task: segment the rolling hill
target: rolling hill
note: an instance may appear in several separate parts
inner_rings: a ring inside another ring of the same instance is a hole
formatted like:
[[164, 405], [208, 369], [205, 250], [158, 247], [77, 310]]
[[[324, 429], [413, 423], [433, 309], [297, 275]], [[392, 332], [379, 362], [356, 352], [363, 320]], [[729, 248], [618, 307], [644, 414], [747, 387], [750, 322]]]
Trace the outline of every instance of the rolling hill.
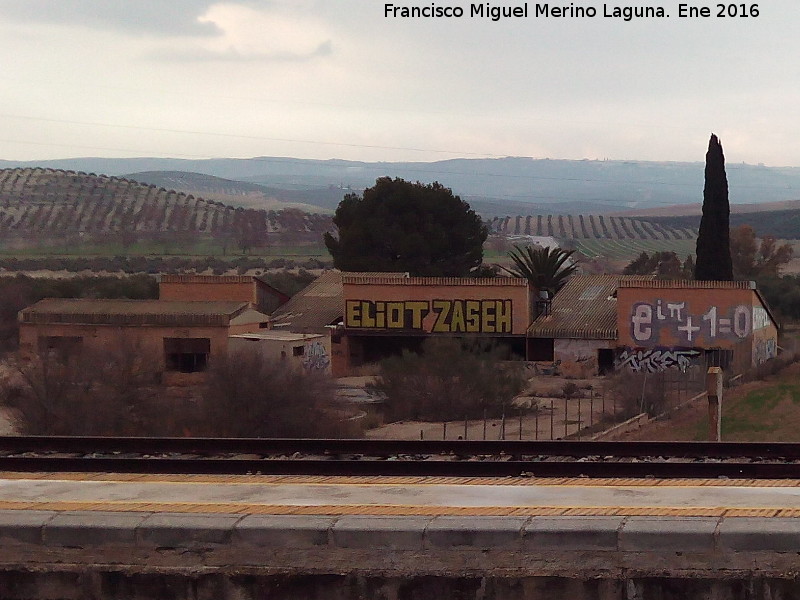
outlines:
[[0, 234], [27, 236], [63, 236], [73, 234], [133, 232], [139, 234], [152, 234], [165, 232], [217, 236], [237, 233], [247, 229], [256, 235], [287, 232], [310, 233], [316, 237], [331, 227], [330, 217], [317, 214], [308, 214], [296, 209], [285, 209], [274, 211], [245, 209], [170, 189], [145, 184], [126, 178], [42, 168], [17, 168], [0, 170]]
[[[536, 159], [521, 157], [482, 159], [456, 159], [433, 162], [366, 162], [339, 160], [310, 160], [285, 157], [256, 157], [247, 159], [218, 159], [196, 160], [149, 158], [118, 159], [104, 158], [82, 158], [29, 162], [0, 161], [0, 167], [43, 167], [119, 175], [157, 171], [198, 173], [267, 187], [279, 200], [304, 203], [333, 209], [347, 190], [359, 191], [374, 184], [376, 177], [389, 176], [424, 182], [438, 181], [474, 205], [485, 216], [500, 216], [507, 214], [570, 214], [581, 213], [602, 214], [630, 209], [654, 208], [679, 204], [698, 204], [702, 201], [703, 163]], [[785, 201], [800, 199], [800, 168], [778, 168], [728, 162], [727, 168], [732, 204]], [[274, 190], [291, 193], [288, 197], [278, 197]]]

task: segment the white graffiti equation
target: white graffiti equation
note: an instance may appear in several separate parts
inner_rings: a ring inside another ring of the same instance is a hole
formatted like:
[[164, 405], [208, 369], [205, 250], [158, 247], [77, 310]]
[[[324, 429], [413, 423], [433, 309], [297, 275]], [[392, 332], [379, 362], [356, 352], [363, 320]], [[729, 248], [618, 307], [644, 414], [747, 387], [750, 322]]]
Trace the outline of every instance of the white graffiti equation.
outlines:
[[660, 348], [638, 349], [626, 348], [619, 353], [615, 365], [617, 369], [627, 368], [635, 372], [645, 372], [654, 373], [676, 368], [683, 372], [692, 365], [694, 359], [700, 356], [700, 351], [692, 349], [674, 348]]
[[724, 315], [715, 305], [702, 315], [690, 314], [685, 302], [670, 302], [658, 300], [655, 305], [648, 303], [637, 303], [632, 306], [631, 315], [631, 337], [637, 342], [648, 344], [658, 344], [664, 331], [668, 333], [677, 341], [695, 342], [703, 336], [710, 342], [721, 339], [736, 341], [746, 338], [753, 330], [752, 306], [739, 305]]

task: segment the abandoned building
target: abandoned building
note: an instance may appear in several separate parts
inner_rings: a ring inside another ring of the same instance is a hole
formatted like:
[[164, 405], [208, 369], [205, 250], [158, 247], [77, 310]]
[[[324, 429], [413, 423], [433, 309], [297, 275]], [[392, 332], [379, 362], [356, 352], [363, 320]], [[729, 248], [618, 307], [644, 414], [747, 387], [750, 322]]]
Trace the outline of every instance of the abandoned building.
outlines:
[[228, 352], [228, 336], [260, 330], [266, 325], [267, 316], [252, 309], [247, 302], [214, 301], [123, 300], [70, 299], [44, 299], [19, 312], [20, 350], [23, 355], [44, 354], [70, 355], [83, 350], [100, 353], [120, 350], [133, 352], [153, 360], [158, 370], [188, 373], [204, 371], [211, 360]]

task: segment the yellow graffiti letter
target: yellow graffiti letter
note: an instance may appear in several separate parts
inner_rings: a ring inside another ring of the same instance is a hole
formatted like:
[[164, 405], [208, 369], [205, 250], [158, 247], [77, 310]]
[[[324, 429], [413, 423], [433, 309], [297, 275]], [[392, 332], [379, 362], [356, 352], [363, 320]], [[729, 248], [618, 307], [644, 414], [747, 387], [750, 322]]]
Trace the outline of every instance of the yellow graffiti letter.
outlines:
[[431, 332], [440, 332], [444, 333], [449, 331], [446, 321], [450, 311], [451, 303], [450, 301], [442, 300], [433, 300], [433, 310], [436, 314], [436, 319]]
[[346, 300], [346, 312], [345, 327], [360, 327], [361, 325], [360, 301], [356, 300]]
[[499, 333], [512, 333], [512, 302], [509, 300], [497, 300], [496, 317], [496, 331]]
[[481, 305], [480, 301], [474, 300], [467, 300], [466, 303], [465, 313], [466, 331], [470, 333], [478, 333], [480, 330], [480, 309]]
[[405, 301], [405, 309], [411, 312], [411, 328], [416, 329], [422, 329], [422, 322], [424, 318], [428, 313], [428, 303], [425, 301]]

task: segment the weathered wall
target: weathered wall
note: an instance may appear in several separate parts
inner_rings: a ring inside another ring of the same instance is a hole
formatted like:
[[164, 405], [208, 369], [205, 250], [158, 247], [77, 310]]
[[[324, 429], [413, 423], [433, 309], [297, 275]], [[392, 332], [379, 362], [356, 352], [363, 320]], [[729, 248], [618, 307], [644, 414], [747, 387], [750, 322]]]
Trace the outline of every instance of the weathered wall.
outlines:
[[664, 577], [617, 579], [583, 579], [562, 577], [483, 577], [468, 573], [461, 576], [369, 577], [347, 574], [276, 574], [267, 576], [247, 574], [133, 574], [122, 571], [100, 572], [36, 572], [20, 571], [0, 571], [0, 596], [6, 600], [275, 600], [643, 600], [785, 600], [797, 598], [800, 593], [800, 583], [792, 578], [781, 579], [762, 577], [729, 580], [687, 579]]
[[749, 282], [675, 282], [674, 287], [669, 287], [669, 282], [639, 282], [638, 287], [622, 285], [618, 290], [618, 335], [619, 353], [616, 365], [638, 371], [655, 371], [673, 368], [683, 369], [702, 359], [707, 350], [719, 350], [731, 352], [731, 364], [725, 366], [735, 372], [740, 373], [777, 355], [777, 329], [754, 289], [749, 289]]
[[227, 351], [228, 337], [228, 326], [167, 327], [147, 326], [136, 326], [124, 327], [108, 325], [60, 324], [40, 324], [20, 323], [20, 351], [29, 355], [38, 352], [38, 336], [74, 336], [83, 338], [82, 346], [88, 351], [99, 352], [111, 350], [121, 350], [135, 352], [155, 361], [158, 369], [165, 368], [164, 338], [210, 338], [211, 358], [222, 355]]
[[[273, 362], [282, 360], [294, 366], [308, 370], [329, 373], [331, 369], [331, 345], [329, 336], [314, 334], [303, 335], [298, 333], [298, 339], [256, 339], [247, 339], [239, 337], [231, 337], [229, 341], [229, 347], [232, 352], [240, 350], [256, 350], [265, 360]], [[302, 348], [302, 355], [295, 355], [294, 348]]]
[[238, 301], [247, 302], [255, 305], [257, 300], [255, 283], [252, 277], [248, 276], [173, 276], [163, 275], [159, 285], [159, 300], [205, 301]]
[[598, 373], [598, 350], [603, 349], [613, 349], [616, 342], [609, 340], [555, 339], [554, 344], [554, 359], [562, 361], [559, 370], [564, 375], [582, 378], [594, 376]]

